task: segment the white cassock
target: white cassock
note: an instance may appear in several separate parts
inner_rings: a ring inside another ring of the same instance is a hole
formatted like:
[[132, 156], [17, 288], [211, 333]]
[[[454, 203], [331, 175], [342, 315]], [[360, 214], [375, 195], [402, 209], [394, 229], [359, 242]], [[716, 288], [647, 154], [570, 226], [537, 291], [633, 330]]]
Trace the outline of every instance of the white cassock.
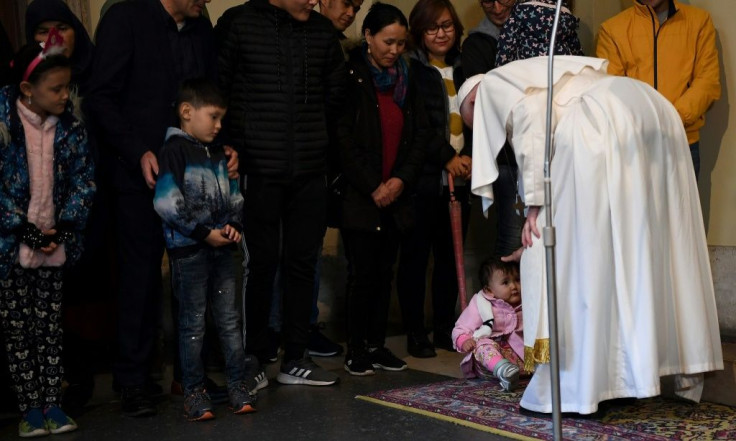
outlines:
[[[698, 192], [684, 128], [675, 108], [649, 85], [633, 79], [605, 75], [607, 60], [569, 56], [556, 56], [554, 78], [553, 157], [550, 168], [553, 194], [553, 219], [557, 236], [556, 255], [561, 412], [594, 413], [602, 400], [625, 397], [648, 397], [660, 394], [660, 376], [680, 374], [675, 377], [677, 393], [697, 402], [702, 391], [702, 372], [724, 368], [713, 287]], [[509, 63], [486, 74], [480, 83], [475, 104], [472, 192], [484, 198], [484, 210], [493, 200], [491, 183], [499, 176], [495, 160], [508, 134], [519, 165], [520, 192], [527, 206], [544, 205], [543, 187], [547, 84], [547, 56]], [[534, 245], [523, 253], [521, 264], [524, 312], [525, 352], [537, 369], [521, 400], [521, 406], [532, 411], [552, 412], [548, 346], [549, 342], [545, 270], [545, 250], [541, 239], [535, 238]], [[539, 231], [545, 223], [544, 207], [538, 218]]]

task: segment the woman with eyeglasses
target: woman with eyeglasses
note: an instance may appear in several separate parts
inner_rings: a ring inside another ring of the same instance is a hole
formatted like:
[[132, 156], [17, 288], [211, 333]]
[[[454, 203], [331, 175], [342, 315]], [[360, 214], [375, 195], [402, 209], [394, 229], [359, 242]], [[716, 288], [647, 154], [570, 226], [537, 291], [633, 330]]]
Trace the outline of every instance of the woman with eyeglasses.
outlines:
[[375, 369], [402, 371], [408, 365], [384, 347], [385, 341], [394, 264], [398, 253], [400, 232], [411, 227], [414, 216], [409, 198], [421, 170], [428, 126], [422, 103], [404, 57], [408, 36], [408, 23], [401, 11], [394, 6], [378, 2], [373, 5], [365, 18], [362, 28], [364, 43], [349, 53], [346, 108], [337, 125], [341, 164], [347, 184], [343, 194], [343, 213], [342, 232], [347, 258], [351, 267], [351, 280], [347, 295], [347, 329], [348, 347], [344, 368], [351, 375], [363, 376], [375, 374]]
[[[423, 98], [431, 129], [430, 141], [424, 145], [424, 159], [421, 176], [415, 189], [413, 201], [417, 216], [416, 227], [402, 235], [397, 287], [404, 326], [407, 333], [407, 350], [413, 356], [421, 358], [436, 357], [435, 346], [452, 351], [451, 333], [455, 322], [455, 309], [458, 291], [448, 206], [449, 197], [448, 177], [453, 176], [457, 199], [461, 202], [463, 218], [463, 231], [467, 228], [469, 207], [467, 185], [471, 169], [470, 144], [465, 142], [456, 91], [464, 80], [460, 66], [460, 39], [463, 33], [463, 27], [450, 0], [419, 0], [409, 14], [410, 31], [414, 48], [410, 53], [412, 79]], [[432, 295], [434, 344], [430, 342], [425, 329], [424, 306], [426, 274], [430, 253], [434, 256], [432, 279]]]

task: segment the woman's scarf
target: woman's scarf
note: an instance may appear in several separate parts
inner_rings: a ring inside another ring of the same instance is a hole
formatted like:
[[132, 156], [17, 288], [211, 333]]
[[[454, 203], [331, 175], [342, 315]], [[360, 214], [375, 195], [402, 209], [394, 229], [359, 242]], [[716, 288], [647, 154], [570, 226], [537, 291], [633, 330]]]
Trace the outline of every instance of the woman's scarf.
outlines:
[[368, 48], [367, 43], [364, 43], [362, 52], [365, 60], [370, 70], [375, 88], [380, 92], [385, 92], [394, 87], [393, 100], [399, 107], [403, 108], [407, 92], [408, 66], [403, 57], [399, 57], [396, 63], [391, 68], [381, 69], [375, 66], [370, 60], [370, 56], [367, 51]]

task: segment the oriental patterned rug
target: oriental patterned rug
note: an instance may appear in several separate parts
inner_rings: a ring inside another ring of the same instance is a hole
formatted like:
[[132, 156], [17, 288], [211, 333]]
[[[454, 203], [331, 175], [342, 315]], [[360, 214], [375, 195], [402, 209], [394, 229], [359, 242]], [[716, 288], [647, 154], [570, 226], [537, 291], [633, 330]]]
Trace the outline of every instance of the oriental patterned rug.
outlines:
[[[497, 383], [477, 380], [460, 380], [456, 379], [427, 385], [402, 388], [373, 393], [355, 398], [398, 409], [416, 413], [518, 440], [553, 440], [552, 419], [539, 415], [532, 416], [520, 413], [519, 406], [524, 384], [512, 393], [502, 391]], [[563, 415], [563, 438], [567, 440], [607, 440], [663, 441], [668, 440], [736, 440], [736, 409], [723, 405], [708, 403], [693, 404], [657, 397], [643, 400], [616, 400], [601, 404], [599, 412], [591, 416]]]

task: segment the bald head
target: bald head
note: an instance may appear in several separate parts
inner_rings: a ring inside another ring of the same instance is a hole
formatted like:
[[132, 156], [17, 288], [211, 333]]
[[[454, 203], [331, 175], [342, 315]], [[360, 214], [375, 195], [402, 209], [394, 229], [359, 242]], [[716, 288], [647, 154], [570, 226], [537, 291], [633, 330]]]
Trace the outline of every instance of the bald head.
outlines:
[[458, 99], [461, 103], [460, 108], [460, 113], [463, 120], [466, 125], [471, 128], [473, 127], [474, 107], [476, 99], [477, 91], [481, 81], [485, 74], [478, 74], [466, 79], [458, 91]]

